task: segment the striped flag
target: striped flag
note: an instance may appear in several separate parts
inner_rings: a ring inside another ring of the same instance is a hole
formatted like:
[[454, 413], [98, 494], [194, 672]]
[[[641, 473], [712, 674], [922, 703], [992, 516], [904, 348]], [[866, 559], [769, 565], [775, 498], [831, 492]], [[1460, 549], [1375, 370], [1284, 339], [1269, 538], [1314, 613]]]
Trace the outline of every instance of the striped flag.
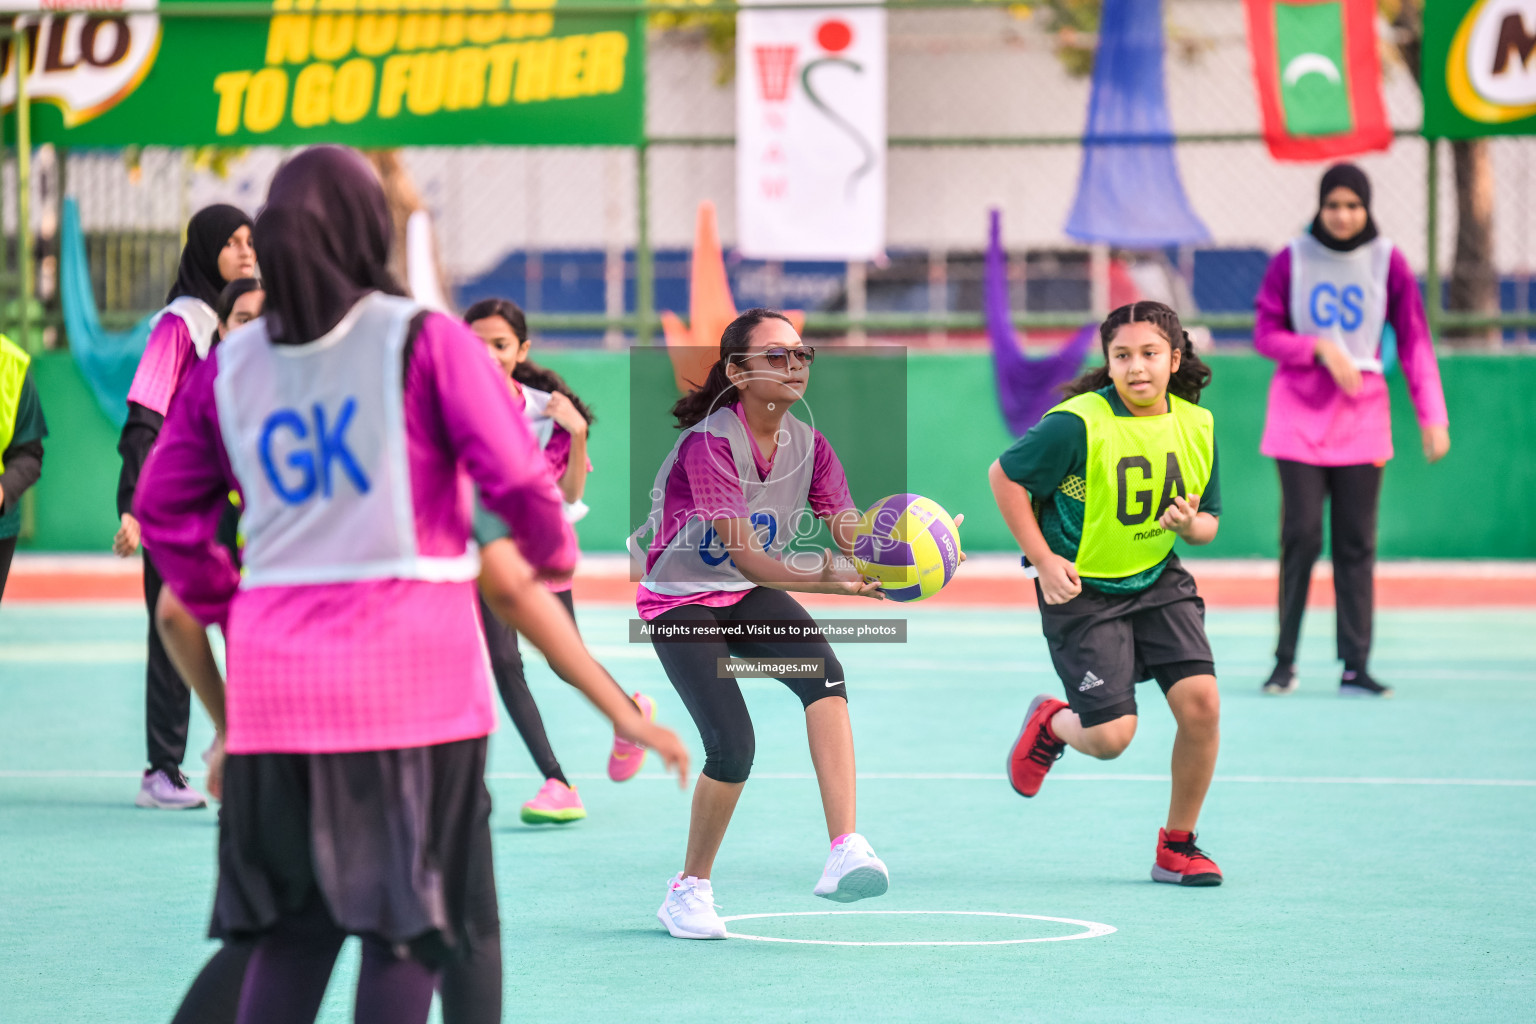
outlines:
[[1392, 138], [1381, 93], [1375, 22], [1375, 0], [1245, 0], [1255, 78], [1263, 116], [1265, 140], [1275, 160], [1318, 161], [1389, 148]]

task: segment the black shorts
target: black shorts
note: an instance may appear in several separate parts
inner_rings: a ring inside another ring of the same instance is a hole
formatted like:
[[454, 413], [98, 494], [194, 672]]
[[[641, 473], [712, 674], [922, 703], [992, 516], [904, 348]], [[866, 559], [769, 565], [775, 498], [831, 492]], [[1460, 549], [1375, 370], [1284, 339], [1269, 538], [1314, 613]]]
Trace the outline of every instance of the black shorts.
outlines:
[[1089, 728], [1136, 712], [1135, 684], [1155, 677], [1165, 694], [1180, 679], [1214, 672], [1213, 658], [1204, 628], [1204, 604], [1190, 575], [1173, 556], [1154, 585], [1131, 594], [1105, 594], [1085, 585], [1079, 596], [1062, 605], [1049, 605], [1039, 596], [1042, 625], [1054, 666], [1063, 683], [1069, 706]]

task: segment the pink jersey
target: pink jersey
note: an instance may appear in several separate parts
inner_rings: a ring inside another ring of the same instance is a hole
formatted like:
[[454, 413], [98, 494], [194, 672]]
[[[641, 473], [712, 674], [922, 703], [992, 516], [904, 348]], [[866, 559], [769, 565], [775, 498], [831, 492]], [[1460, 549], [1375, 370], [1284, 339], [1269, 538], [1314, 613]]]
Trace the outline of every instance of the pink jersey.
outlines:
[[[219, 355], [216, 350], [187, 377], [144, 474], [152, 482], [139, 488], [135, 510], [164, 580], [200, 621], [224, 624], [228, 650], [227, 747], [232, 753], [325, 752], [404, 748], [487, 735], [496, 721], [473, 583], [397, 578], [241, 589], [239, 573], [214, 538], [225, 495], [236, 483], [223, 444], [214, 394]], [[512, 535], [526, 559], [543, 575], [567, 574], [575, 564], [575, 544], [546, 464], [501, 378], [473, 334], [451, 317], [430, 313], [411, 348], [404, 386], [404, 415], [415, 533], [420, 555], [450, 557], [462, 553], [470, 533], [471, 495], [460, 469], [468, 473], [487, 508], [513, 525]]]
[[[1360, 389], [1354, 396], [1346, 395], [1314, 356], [1314, 339], [1295, 333], [1290, 314], [1292, 251], [1286, 247], [1271, 260], [1257, 298], [1254, 343], [1258, 352], [1278, 363], [1270, 388], [1266, 426], [1261, 443], [1262, 455], [1319, 466], [1382, 464], [1393, 456], [1388, 386], [1381, 373], [1362, 371]], [[1387, 320], [1395, 329], [1399, 361], [1421, 426], [1446, 426], [1448, 417], [1435, 353], [1416, 280], [1401, 250], [1392, 250], [1387, 286]]]
[[[568, 467], [573, 444], [572, 435], [563, 427], [557, 423], [553, 427], [551, 439], [542, 451], [553, 475], [557, 481], [562, 477]], [[586, 460], [586, 468], [589, 473], [594, 470], [589, 456]]]
[[184, 320], [179, 316], [168, 314], [160, 317], [151, 332], [135, 373], [127, 399], [163, 416], [167, 414], [172, 398], [198, 359], [192, 337]]
[[[705, 433], [694, 433], [685, 438], [665, 487], [661, 525], [647, 550], [646, 569], [650, 568], [687, 521], [696, 516], [747, 518], [750, 514], [741, 485], [729, 470], [735, 464], [728, 440]], [[808, 504], [817, 517], [828, 518], [845, 510], [855, 508], [842, 465], [827, 439], [818, 431], [814, 431], [814, 459]], [[711, 591], [692, 595], [664, 596], [640, 585], [637, 590], [637, 608], [642, 619], [650, 620], [672, 608], [686, 604], [725, 607], [742, 600], [750, 591]], [[759, 478], [765, 480], [773, 465], [773, 457], [765, 457], [752, 438], [752, 453]], [[745, 425], [745, 416], [739, 402], [733, 407]]]

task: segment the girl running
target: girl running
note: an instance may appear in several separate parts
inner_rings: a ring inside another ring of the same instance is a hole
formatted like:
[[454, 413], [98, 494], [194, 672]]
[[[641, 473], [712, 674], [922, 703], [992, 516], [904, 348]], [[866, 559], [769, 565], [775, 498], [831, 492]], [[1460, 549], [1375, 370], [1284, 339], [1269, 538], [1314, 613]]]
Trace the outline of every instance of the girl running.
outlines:
[[[479, 569], [460, 472], [467, 469], [488, 508], [511, 523], [518, 548], [541, 577], [567, 574], [576, 552], [548, 471], [504, 386], [464, 326], [404, 299], [386, 268], [392, 229], [383, 190], [365, 161], [353, 150], [319, 146], [294, 156], [274, 177], [255, 237], [268, 274], [266, 315], [232, 336], [190, 375], [135, 501], [146, 539], [159, 554], [168, 584], [198, 620], [224, 626], [229, 677], [219, 890], [215, 900], [214, 933], [257, 938], [240, 1001], [240, 1023], [313, 1020], [344, 937], [363, 937], [356, 1019], [389, 1024], [425, 1021], [439, 965], [473, 945], [477, 844], [490, 803], [482, 781], [487, 736], [495, 722], [471, 584]], [[213, 538], [225, 495], [238, 486], [246, 511], [243, 578]], [[611, 690], [599, 705], [631, 739], [665, 746], [668, 739]]]
[[[140, 546], [140, 527], [131, 510], [141, 470], [160, 433], [172, 399], [193, 367], [209, 352], [221, 319], [215, 309], [227, 282], [253, 277], [257, 267], [250, 218], [236, 207], [220, 204], [201, 209], [190, 220], [177, 278], [167, 296], [167, 304], [154, 323], [127, 397], [129, 412], [117, 447], [123, 459], [117, 495], [120, 528], [113, 540], [114, 553], [127, 558]], [[148, 763], [135, 804], [147, 808], [184, 809], [206, 806], [204, 797], [188, 785], [180, 767], [185, 754], [190, 714], [189, 690], [170, 663], [152, 620], [162, 582], [157, 565], [146, 548], [142, 559], [145, 598], [150, 617], [146, 679], [146, 738]]]
[[[586, 454], [588, 428], [595, 417], [557, 374], [538, 365], [529, 358], [530, 345], [524, 312], [510, 300], [491, 298], [473, 304], [465, 313], [465, 321], [486, 345], [509, 378], [509, 382], [560, 489], [567, 520], [573, 523], [585, 516], [588, 507], [581, 501], [590, 464]], [[538, 793], [521, 807], [520, 818], [528, 824], [565, 824], [587, 816], [576, 790], [571, 787], [553, 751], [525, 676], [515, 632], [489, 614], [483, 600], [481, 610], [493, 672], [502, 700], [545, 781]], [[626, 781], [640, 770], [646, 751], [615, 733], [607, 770], [612, 781]], [[505, 525], [482, 509], [476, 515], [475, 539], [482, 547], [506, 535]], [[547, 583], [575, 621], [570, 579]], [[647, 718], [654, 717], [654, 706], [650, 698], [636, 692], [632, 699]]]
[[1276, 460], [1282, 492], [1278, 645], [1274, 670], [1261, 687], [1264, 694], [1285, 695], [1297, 689], [1296, 654], [1313, 568], [1323, 545], [1323, 503], [1329, 499], [1338, 658], [1343, 662], [1340, 696], [1390, 697], [1393, 691], [1370, 675], [1378, 503], [1384, 465], [1393, 455], [1389, 398], [1381, 360], [1383, 326], [1394, 327], [1399, 359], [1418, 418], [1425, 461], [1435, 463], [1449, 451], [1448, 416], [1418, 282], [1403, 253], [1379, 233], [1370, 213], [1371, 188], [1367, 175], [1351, 164], [1338, 164], [1324, 173], [1319, 190], [1319, 209], [1309, 229], [1272, 258], [1256, 301], [1255, 348], [1276, 363], [1260, 452]]
[[830, 553], [782, 555], [808, 504], [813, 515], [828, 520], [836, 544], [848, 554], [858, 517], [838, 458], [823, 436], [789, 412], [804, 393], [815, 354], [780, 312], [754, 308], [738, 316], [723, 332], [718, 358], [702, 387], [678, 401], [672, 411], [684, 433], [656, 474], [650, 516], [628, 543], [638, 560], [642, 538], [653, 533], [636, 599], [640, 617], [653, 624], [652, 642], [668, 675], [699, 729], [707, 758], [696, 786], [684, 866], [671, 881], [658, 917], [674, 937], [700, 939], [726, 937], [712, 898], [711, 868], [755, 757], [755, 734], [740, 688], [732, 678], [721, 678], [718, 663], [729, 655], [822, 661], [824, 671], [814, 678], [778, 677], [802, 701], [832, 849], [814, 893], [842, 903], [882, 894], [888, 889], [888, 871], [856, 829], [855, 761], [843, 669], [825, 639], [802, 642], [733, 639], [665, 643], [657, 634], [665, 627], [722, 626], [764, 620], [813, 628], [813, 620], [786, 591], [842, 594], [883, 599], [878, 584], [838, 570]]
[[1187, 885], [1220, 885], [1223, 876], [1216, 864], [1195, 845], [1195, 825], [1213, 774], [1219, 743], [1219, 700], [1213, 660], [1203, 625], [1204, 606], [1192, 579], [1173, 552], [1175, 537], [1199, 546], [1217, 536], [1220, 497], [1212, 416], [1196, 404], [1211, 372], [1194, 351], [1174, 309], [1148, 300], [1114, 309], [1099, 329], [1106, 366], [1088, 372], [1068, 387], [1069, 396], [993, 463], [988, 474], [999, 509], [1035, 573], [1043, 631], [1068, 701], [1040, 695], [1032, 703], [1008, 761], [1009, 780], [1020, 795], [1032, 798], [1066, 746], [1098, 759], [1114, 759], [1129, 745], [1137, 726], [1136, 683], [1155, 677], [1178, 723], [1172, 758], [1172, 793], [1166, 827], [1160, 830], [1152, 879]]

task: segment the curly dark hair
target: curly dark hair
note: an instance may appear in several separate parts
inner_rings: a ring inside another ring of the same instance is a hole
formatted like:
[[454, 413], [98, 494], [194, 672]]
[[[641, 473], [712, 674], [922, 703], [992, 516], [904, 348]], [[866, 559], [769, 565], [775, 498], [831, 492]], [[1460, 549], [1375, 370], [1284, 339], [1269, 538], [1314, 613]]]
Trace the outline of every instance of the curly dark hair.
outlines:
[[[1194, 404], [1199, 404], [1201, 391], [1211, 383], [1211, 368], [1200, 359], [1175, 310], [1163, 303], [1154, 301], [1140, 301], [1121, 306], [1112, 311], [1100, 326], [1101, 349], [1107, 361], [1108, 347], [1120, 328], [1132, 323], [1143, 322], [1152, 324], [1180, 355], [1180, 366], [1169, 379], [1168, 392]], [[1091, 369], [1063, 387], [1063, 393], [1068, 397], [1102, 389], [1112, 383], [1106, 365]]]

